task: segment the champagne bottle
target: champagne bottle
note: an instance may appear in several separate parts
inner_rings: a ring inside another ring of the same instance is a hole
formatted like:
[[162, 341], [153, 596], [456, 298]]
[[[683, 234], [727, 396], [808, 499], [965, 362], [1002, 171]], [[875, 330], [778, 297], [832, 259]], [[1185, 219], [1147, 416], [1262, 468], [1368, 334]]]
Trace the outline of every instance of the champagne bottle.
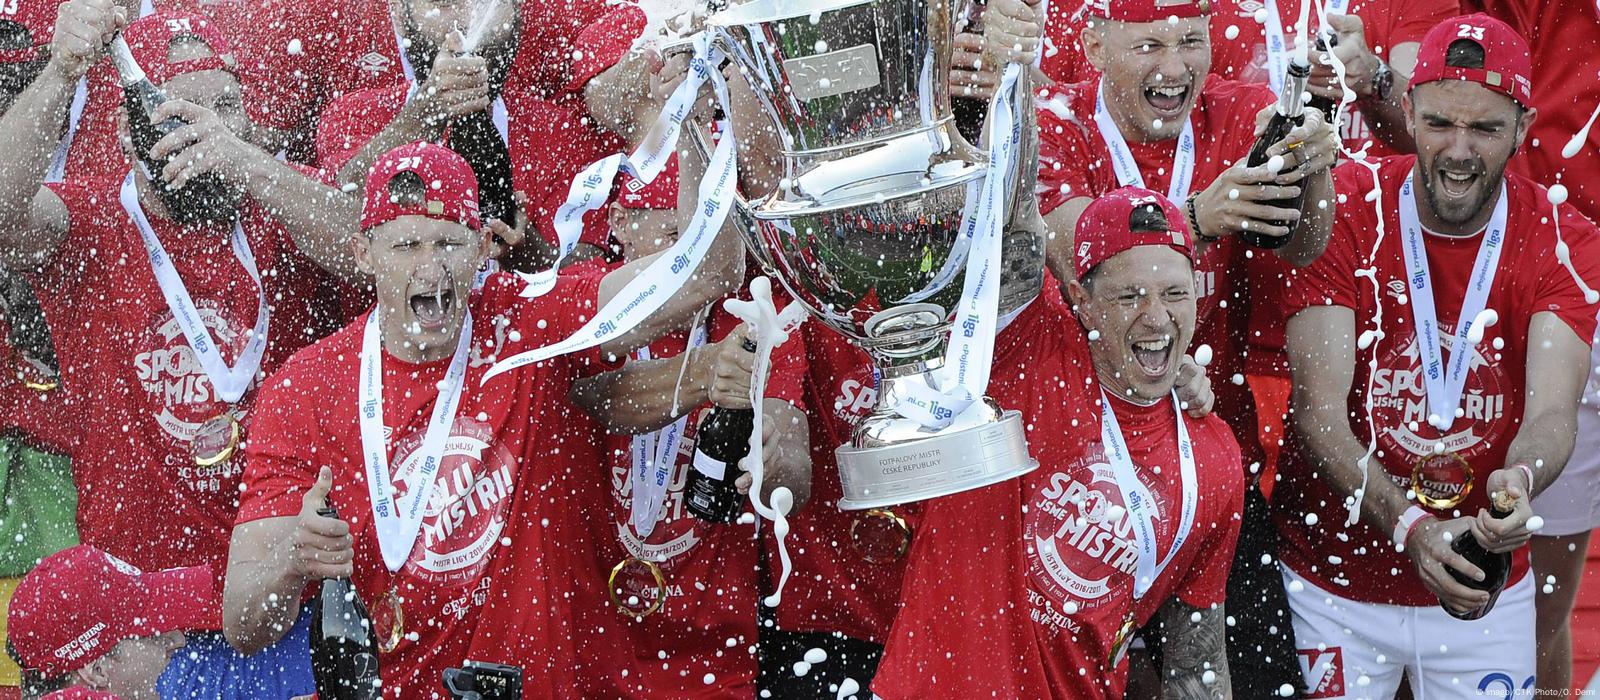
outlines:
[[[737, 465], [749, 452], [749, 439], [753, 431], [753, 409], [733, 409], [717, 406], [699, 426], [692, 468], [688, 475], [685, 490], [688, 510], [697, 518], [710, 523], [731, 523], [739, 515], [741, 499], [734, 484], [739, 474]], [[742, 344], [746, 351], [754, 352], [757, 346], [747, 338]]]
[[148, 155], [151, 149], [162, 137], [186, 124], [175, 116], [157, 124], [151, 122], [151, 114], [168, 99], [165, 93], [150, 81], [137, 63], [124, 39], [120, 35], [112, 40], [109, 54], [120, 78], [128, 114], [128, 128], [136, 153], [145, 164], [152, 177], [159, 177], [167, 162], [151, 160]]
[[[1331, 124], [1334, 118], [1334, 112], [1338, 107], [1338, 102], [1328, 98], [1312, 95], [1306, 105], [1318, 109]], [[1337, 35], [1330, 32], [1319, 34], [1316, 40], [1317, 51], [1324, 52], [1329, 51], [1331, 46], [1337, 46]]]
[[[1297, 58], [1289, 66], [1284, 83], [1283, 93], [1280, 97], [1276, 109], [1265, 130], [1252, 147], [1246, 162], [1248, 167], [1258, 167], [1268, 162], [1267, 150], [1304, 122], [1303, 104], [1301, 100], [1310, 72], [1309, 63]], [[1239, 234], [1246, 243], [1256, 248], [1273, 249], [1282, 247], [1290, 242], [1292, 235], [1278, 237], [1268, 236], [1258, 232], [1247, 230]], [[1303, 191], [1300, 196], [1260, 203], [1265, 205], [1279, 208], [1301, 210], [1304, 196]], [[1293, 229], [1294, 221], [1269, 221], [1263, 223]]]
[[[1479, 619], [1491, 611], [1508, 580], [1512, 556], [1511, 552], [1495, 553], [1488, 551], [1470, 531], [1463, 536], [1455, 539], [1451, 544], [1452, 550], [1478, 567], [1486, 575], [1482, 581], [1478, 581], [1452, 568], [1448, 569], [1453, 578], [1464, 586], [1489, 593], [1490, 599], [1483, 607], [1473, 610], [1459, 611], [1443, 605], [1448, 613], [1457, 619], [1470, 620]], [[1510, 515], [1515, 507], [1515, 499], [1503, 493], [1495, 493], [1491, 499], [1490, 515], [1498, 520]]]
[[479, 185], [479, 209], [484, 220], [498, 219], [510, 226], [515, 226], [515, 205], [513, 185], [513, 168], [507, 145], [498, 130], [488, 110], [458, 117], [450, 123], [449, 146], [466, 160], [473, 170]]
[[[318, 696], [322, 700], [377, 700], [381, 697], [377, 643], [370, 616], [349, 577], [323, 579], [318, 593], [311, 601], [310, 649], [314, 678]], [[318, 511], [322, 517], [338, 518], [336, 509], [325, 507]]]

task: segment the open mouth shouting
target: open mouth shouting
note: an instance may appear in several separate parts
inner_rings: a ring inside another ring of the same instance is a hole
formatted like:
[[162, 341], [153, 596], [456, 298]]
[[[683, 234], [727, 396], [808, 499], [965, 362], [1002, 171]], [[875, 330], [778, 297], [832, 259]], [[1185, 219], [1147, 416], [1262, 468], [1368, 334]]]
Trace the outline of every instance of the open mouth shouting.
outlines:
[[1136, 364], [1147, 380], [1159, 380], [1165, 378], [1171, 368], [1175, 366], [1175, 346], [1171, 334], [1156, 339], [1138, 340], [1131, 344], [1132, 354]]
[[1442, 193], [1451, 198], [1462, 198], [1471, 194], [1482, 175], [1481, 170], [1474, 168], [1448, 167], [1439, 167], [1436, 172]]
[[409, 298], [409, 306], [421, 332], [438, 332], [444, 330], [451, 317], [451, 312], [456, 302], [454, 290], [441, 281], [434, 289], [412, 294]]
[[1142, 93], [1144, 100], [1154, 115], [1166, 121], [1173, 121], [1180, 117], [1187, 102], [1192, 88], [1190, 83], [1174, 85], [1157, 85], [1144, 87]]

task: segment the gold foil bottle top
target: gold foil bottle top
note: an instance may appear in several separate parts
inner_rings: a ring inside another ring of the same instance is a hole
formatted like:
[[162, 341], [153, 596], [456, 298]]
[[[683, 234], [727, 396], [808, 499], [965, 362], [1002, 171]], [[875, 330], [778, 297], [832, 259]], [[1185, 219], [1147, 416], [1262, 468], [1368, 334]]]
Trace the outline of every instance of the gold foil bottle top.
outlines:
[[1518, 498], [1505, 491], [1497, 491], [1491, 494], [1491, 506], [1497, 517], [1503, 517], [1515, 509]]

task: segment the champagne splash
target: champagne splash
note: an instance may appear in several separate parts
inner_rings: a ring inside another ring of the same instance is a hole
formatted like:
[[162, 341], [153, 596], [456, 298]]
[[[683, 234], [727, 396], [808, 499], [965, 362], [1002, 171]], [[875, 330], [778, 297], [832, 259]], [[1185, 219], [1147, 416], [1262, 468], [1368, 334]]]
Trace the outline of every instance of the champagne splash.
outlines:
[[1572, 264], [1569, 247], [1561, 235], [1560, 216], [1560, 205], [1567, 201], [1568, 191], [1564, 185], [1558, 183], [1548, 188], [1547, 199], [1551, 205], [1551, 217], [1554, 228], [1556, 239], [1555, 253], [1559, 262], [1564, 266], [1574, 281], [1583, 292], [1585, 300], [1588, 304], [1593, 304], [1600, 300], [1600, 293], [1591, 288], [1580, 276]]
[[1600, 115], [1600, 104], [1597, 104], [1595, 109], [1586, 123], [1568, 142], [1561, 151], [1563, 159], [1570, 159], [1576, 156], [1581, 150], [1583, 145], [1587, 142], [1590, 130]]
[[489, 21], [499, 6], [501, 0], [477, 0], [473, 5], [467, 30], [462, 38], [464, 52], [470, 54], [475, 53], [488, 29]]
[[807, 317], [801, 304], [791, 303], [781, 313], [777, 312], [772, 297], [771, 281], [765, 277], [756, 277], [749, 284], [751, 300], [729, 299], [724, 305], [727, 311], [749, 324], [749, 336], [757, 345], [749, 398], [754, 410], [749, 452], [740, 465], [753, 476], [749, 497], [757, 514], [774, 522], [773, 530], [778, 544], [781, 572], [776, 590], [762, 602], [771, 608], [781, 603], [783, 590], [792, 572], [792, 564], [787, 547], [786, 538], [790, 530], [787, 515], [793, 505], [793, 493], [786, 487], [778, 487], [772, 494], [770, 506], [762, 503], [760, 496], [765, 479], [763, 441], [764, 397], [772, 350], [787, 341], [791, 332]]

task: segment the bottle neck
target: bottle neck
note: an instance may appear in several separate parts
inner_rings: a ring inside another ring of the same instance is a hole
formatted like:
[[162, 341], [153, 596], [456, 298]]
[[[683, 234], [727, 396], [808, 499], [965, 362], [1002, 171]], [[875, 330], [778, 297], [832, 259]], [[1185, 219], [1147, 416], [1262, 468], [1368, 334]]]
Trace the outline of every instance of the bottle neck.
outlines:
[[120, 77], [122, 87], [126, 88], [149, 82], [147, 77], [133, 56], [131, 50], [120, 35], [112, 40], [109, 51], [114, 66]]
[[1276, 109], [1278, 114], [1288, 118], [1297, 118], [1303, 113], [1304, 103], [1302, 97], [1305, 93], [1310, 71], [1310, 65], [1296, 61], [1290, 64], [1286, 74], [1282, 93], [1279, 97]]

